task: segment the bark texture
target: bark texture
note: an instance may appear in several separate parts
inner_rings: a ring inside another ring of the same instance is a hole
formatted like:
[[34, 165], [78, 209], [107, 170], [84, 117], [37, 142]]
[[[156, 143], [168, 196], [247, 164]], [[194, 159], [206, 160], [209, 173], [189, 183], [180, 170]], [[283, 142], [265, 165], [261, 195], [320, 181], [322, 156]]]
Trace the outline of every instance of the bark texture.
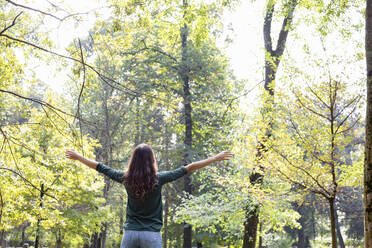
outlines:
[[337, 248], [336, 228], [335, 213], [334, 202], [334, 198], [329, 198], [328, 200], [329, 204], [331, 220], [331, 228], [332, 244], [332, 248]]
[[[189, 78], [190, 68], [188, 64], [188, 55], [187, 53], [188, 49], [187, 45], [188, 37], [188, 27], [185, 20], [184, 20], [184, 24], [180, 31], [182, 47], [182, 60], [179, 73], [183, 84], [183, 98], [184, 110], [185, 130], [185, 134], [184, 143], [185, 147], [184, 158], [184, 165], [190, 163], [192, 144], [192, 114], [191, 100], [190, 85]], [[192, 248], [192, 225], [184, 222], [184, 233], [183, 248]], [[184, 187], [185, 191], [190, 194], [192, 193], [191, 180], [189, 175], [185, 175]], [[184, 18], [186, 17], [186, 9], [188, 6], [187, 0], [183, 0], [183, 7], [185, 10], [184, 14]]]
[[365, 148], [364, 178], [364, 194], [365, 228], [365, 248], [369, 248], [372, 247], [372, 0], [366, 0], [366, 10], [365, 41], [366, 56], [367, 74], [367, 80], [366, 84], [367, 92], [366, 122], [366, 131], [365, 135], [366, 139]]
[[[164, 216], [163, 225], [162, 242], [163, 248], [167, 248], [168, 238], [168, 226], [169, 206], [169, 194], [168, 189], [169, 185], [165, 187], [164, 192], [165, 201], [164, 206]], [[170, 143], [168, 131], [168, 126], [166, 123], [165, 128], [165, 158], [166, 170], [170, 170], [169, 159], [169, 143]]]
[[[36, 235], [35, 240], [35, 246], [33, 247], [38, 248], [40, 244], [40, 224], [41, 220], [39, 216], [38, 218], [37, 223]], [[42, 208], [43, 206], [43, 197], [45, 192], [44, 189], [44, 184], [41, 184], [40, 195], [40, 202], [39, 207]]]

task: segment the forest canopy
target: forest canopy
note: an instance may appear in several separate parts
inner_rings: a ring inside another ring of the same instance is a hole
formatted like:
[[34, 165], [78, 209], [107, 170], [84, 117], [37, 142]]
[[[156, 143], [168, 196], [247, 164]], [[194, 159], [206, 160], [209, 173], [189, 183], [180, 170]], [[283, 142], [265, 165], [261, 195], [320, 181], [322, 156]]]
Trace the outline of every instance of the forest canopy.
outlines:
[[368, 126], [367, 78], [365, 36], [369, 34], [365, 24], [369, 1], [356, 0], [274, 0], [256, 1], [212, 0], [152, 1], [134, 0], [45, 1], [0, 0], [0, 243], [2, 247], [119, 247], [123, 236], [128, 194], [124, 186], [65, 156], [66, 149], [74, 149], [82, 155], [119, 171], [126, 171], [134, 148], [143, 142], [152, 146], [159, 171], [169, 171], [215, 155], [223, 150], [235, 153], [231, 161], [219, 161], [164, 187], [162, 193], [163, 214], [162, 247], [234, 247], [253, 248], [276, 247], [318, 248], [327, 247], [365, 247], [364, 202], [365, 172], [366, 121]]

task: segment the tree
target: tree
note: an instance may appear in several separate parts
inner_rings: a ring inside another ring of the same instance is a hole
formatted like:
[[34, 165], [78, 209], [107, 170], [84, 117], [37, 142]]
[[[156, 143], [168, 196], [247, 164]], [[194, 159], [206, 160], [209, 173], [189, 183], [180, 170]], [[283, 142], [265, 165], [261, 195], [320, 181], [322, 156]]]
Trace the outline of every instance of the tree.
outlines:
[[[291, 0], [286, 3], [284, 7], [284, 12], [285, 12], [281, 30], [278, 37], [276, 48], [274, 50], [272, 43], [272, 36], [271, 29], [275, 5], [276, 1], [267, 1], [264, 22], [263, 31], [265, 50], [265, 81], [264, 85], [265, 93], [264, 91], [263, 115], [266, 115], [269, 123], [268, 128], [265, 135], [269, 138], [271, 135], [271, 127], [273, 120], [270, 121], [272, 113], [270, 105], [272, 105], [274, 101], [275, 87], [275, 79], [278, 68], [284, 52], [288, 34], [292, 26], [293, 14], [298, 2], [297, 0]], [[246, 220], [244, 224], [244, 231], [243, 248], [252, 248], [256, 247], [257, 239], [257, 234], [259, 219], [259, 207], [254, 205], [253, 209], [251, 206], [246, 206]], [[256, 158], [257, 167], [261, 167], [260, 161], [264, 155], [266, 149], [263, 143], [265, 142], [258, 141], [257, 150], [257, 160]], [[250, 181], [252, 185], [261, 184], [263, 179], [263, 173], [258, 171], [250, 175]]]
[[[353, 138], [353, 129], [360, 118], [350, 118], [356, 115], [361, 97], [360, 95], [352, 96], [347, 96], [345, 84], [330, 79], [328, 82], [322, 83], [316, 87], [307, 85], [308, 94], [294, 90], [294, 101], [290, 103], [294, 108], [281, 107], [287, 117], [281, 117], [283, 121], [277, 121], [278, 128], [273, 131], [273, 139], [265, 145], [272, 151], [267, 158], [267, 162], [272, 165], [272, 171], [283, 179], [297, 186], [301, 190], [311, 192], [322, 196], [329, 206], [332, 240], [332, 247], [337, 248], [336, 227], [336, 216], [335, 201], [341, 186], [347, 186], [349, 174], [358, 169], [358, 162], [348, 166], [342, 157], [343, 151]], [[284, 106], [288, 106], [289, 102], [285, 102]], [[274, 139], [281, 140], [279, 144]]]
[[[29, 233], [34, 237], [34, 247], [40, 247], [44, 245], [60, 247], [64, 244], [71, 246], [81, 246], [89, 233], [95, 230], [96, 226], [106, 215], [106, 209], [96, 209], [96, 205], [103, 201], [97, 196], [103, 185], [101, 181], [97, 181], [94, 172], [64, 161], [64, 148], [71, 145], [71, 137], [66, 123], [55, 112], [44, 109], [31, 108], [29, 115], [24, 123], [17, 125], [9, 125], [2, 128], [2, 133], [5, 144], [0, 155], [1, 171], [3, 171], [0, 182], [2, 192], [7, 193], [2, 195], [2, 211], [7, 214], [1, 217], [0, 227], [3, 232], [26, 224]], [[83, 136], [82, 140], [87, 154], [91, 154], [95, 142]], [[46, 101], [54, 104], [58, 101], [56, 95], [47, 94]], [[79, 228], [77, 223], [83, 223], [84, 228]], [[10, 187], [12, 180], [16, 188]]]
[[365, 247], [372, 247], [372, 0], [366, 0], [366, 7], [365, 38], [366, 60], [367, 67], [366, 70], [367, 79], [366, 84], [367, 92], [366, 115], [366, 138], [365, 151], [364, 174], [364, 196], [365, 226]]

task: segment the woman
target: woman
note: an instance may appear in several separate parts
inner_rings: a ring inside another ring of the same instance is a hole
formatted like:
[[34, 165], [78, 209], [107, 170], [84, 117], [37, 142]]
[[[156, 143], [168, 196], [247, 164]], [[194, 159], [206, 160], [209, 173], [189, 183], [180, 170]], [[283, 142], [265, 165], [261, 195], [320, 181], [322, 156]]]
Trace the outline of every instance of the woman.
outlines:
[[162, 243], [160, 231], [162, 227], [162, 204], [161, 189], [164, 184], [171, 182], [185, 175], [190, 172], [200, 169], [214, 162], [224, 160], [228, 160], [232, 157], [232, 153], [228, 151], [222, 152], [213, 157], [183, 166], [171, 171], [157, 172], [157, 166], [152, 148], [148, 145], [144, 144], [140, 144], [134, 150], [131, 156], [127, 172], [115, 170], [101, 163], [86, 158], [71, 149], [66, 151], [66, 157], [70, 159], [76, 160], [120, 183], [124, 184], [128, 197], [126, 213], [126, 220], [124, 226], [125, 231], [120, 248], [162, 248]]

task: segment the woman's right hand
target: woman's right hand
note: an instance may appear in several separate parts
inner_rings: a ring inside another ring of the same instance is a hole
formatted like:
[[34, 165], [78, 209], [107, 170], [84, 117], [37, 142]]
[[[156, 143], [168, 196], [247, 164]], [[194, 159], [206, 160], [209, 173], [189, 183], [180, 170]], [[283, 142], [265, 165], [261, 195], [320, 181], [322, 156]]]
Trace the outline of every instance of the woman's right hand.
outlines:
[[218, 154], [213, 157], [215, 161], [230, 160], [232, 158], [233, 154], [232, 152], [228, 151], [224, 151]]
[[76, 152], [76, 151], [72, 149], [67, 149], [69, 150], [66, 150], [65, 154], [66, 158], [74, 160], [78, 160], [80, 156], [80, 154]]

